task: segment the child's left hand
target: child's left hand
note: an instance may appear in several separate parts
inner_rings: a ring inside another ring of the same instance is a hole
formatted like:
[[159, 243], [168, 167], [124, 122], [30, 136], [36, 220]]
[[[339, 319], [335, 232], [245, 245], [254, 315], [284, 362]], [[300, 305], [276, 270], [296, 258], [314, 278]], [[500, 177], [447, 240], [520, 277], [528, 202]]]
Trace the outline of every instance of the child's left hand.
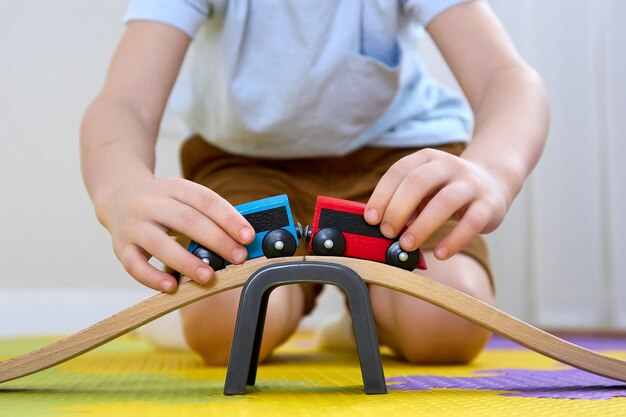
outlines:
[[365, 213], [365, 219], [370, 225], [381, 224], [381, 231], [387, 238], [395, 238], [406, 225], [410, 225], [400, 238], [400, 245], [404, 250], [411, 251], [418, 247], [449, 218], [460, 220], [453, 231], [440, 242], [435, 250], [435, 256], [441, 260], [446, 259], [458, 252], [478, 234], [490, 232], [497, 228], [502, 221], [508, 208], [508, 189], [487, 168], [477, 163], [434, 149], [424, 149], [403, 158], [394, 164], [382, 177], [368, 201]]

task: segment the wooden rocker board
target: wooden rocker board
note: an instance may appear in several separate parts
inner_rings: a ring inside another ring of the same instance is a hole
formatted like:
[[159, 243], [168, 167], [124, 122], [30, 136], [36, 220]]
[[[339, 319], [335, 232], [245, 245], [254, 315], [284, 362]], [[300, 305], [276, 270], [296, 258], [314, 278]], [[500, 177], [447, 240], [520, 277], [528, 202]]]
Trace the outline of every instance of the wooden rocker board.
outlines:
[[255, 259], [240, 265], [232, 265], [216, 273], [216, 279], [208, 286], [201, 286], [191, 281], [182, 283], [175, 294], [160, 293], [81, 331], [42, 348], [0, 363], [0, 383], [23, 377], [46, 369], [74, 358], [181, 307], [212, 295], [244, 285], [248, 278], [259, 269], [266, 266], [288, 261], [313, 261], [337, 263], [352, 269], [368, 283], [382, 286], [403, 292], [439, 306], [539, 353], [582, 370], [626, 383], [626, 362], [597, 353], [568, 342], [532, 326], [464, 293], [432, 280], [402, 269], [370, 261], [339, 257], [307, 256], [269, 259]]

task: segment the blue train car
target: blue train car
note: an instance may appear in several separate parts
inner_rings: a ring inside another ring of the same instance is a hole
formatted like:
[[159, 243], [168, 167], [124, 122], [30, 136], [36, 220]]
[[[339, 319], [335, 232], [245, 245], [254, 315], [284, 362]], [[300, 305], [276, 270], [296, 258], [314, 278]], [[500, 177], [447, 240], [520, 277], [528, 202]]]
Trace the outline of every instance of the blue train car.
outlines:
[[[271, 258], [293, 255], [299, 245], [299, 240], [302, 236], [302, 226], [298, 223], [294, 223], [287, 195], [279, 195], [239, 205], [235, 207], [248, 221], [254, 229], [256, 234], [254, 241], [245, 246], [248, 252], [248, 260], [264, 256]], [[223, 269], [227, 263], [218, 255], [200, 245], [193, 240], [188, 247], [188, 251], [199, 257], [215, 270]]]

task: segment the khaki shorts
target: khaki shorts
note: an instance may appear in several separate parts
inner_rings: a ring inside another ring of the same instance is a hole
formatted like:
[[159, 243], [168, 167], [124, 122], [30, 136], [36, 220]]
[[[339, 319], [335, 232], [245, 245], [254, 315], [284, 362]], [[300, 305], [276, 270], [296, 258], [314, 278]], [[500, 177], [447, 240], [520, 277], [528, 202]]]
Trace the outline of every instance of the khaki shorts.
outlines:
[[[342, 157], [329, 157], [309, 159], [259, 159], [229, 154], [208, 143], [201, 136], [193, 136], [183, 143], [180, 156], [183, 174], [185, 178], [210, 188], [232, 204], [236, 205], [279, 194], [288, 194], [294, 220], [304, 226], [311, 224], [317, 196], [322, 195], [355, 201], [366, 202], [383, 174], [399, 159], [419, 150], [419, 148], [364, 148]], [[477, 260], [492, 276], [486, 243], [482, 237], [477, 236], [461, 251]], [[450, 219], [422, 245], [422, 250], [432, 250], [452, 229], [457, 222]], [[314, 307], [316, 298], [323, 286], [317, 284], [302, 284], [305, 292], [305, 312], [309, 313]], [[433, 148], [458, 155], [464, 150], [465, 143], [453, 143]], [[300, 244], [295, 255], [307, 255], [307, 245]]]

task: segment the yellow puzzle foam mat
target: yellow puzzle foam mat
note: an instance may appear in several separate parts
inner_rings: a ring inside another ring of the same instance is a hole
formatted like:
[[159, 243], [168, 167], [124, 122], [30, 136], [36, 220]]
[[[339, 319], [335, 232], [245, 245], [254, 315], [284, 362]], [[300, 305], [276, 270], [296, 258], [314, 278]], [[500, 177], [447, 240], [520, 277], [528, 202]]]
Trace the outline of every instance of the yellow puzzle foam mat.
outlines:
[[[225, 397], [222, 392], [227, 368], [207, 368], [192, 352], [159, 352], [137, 336], [127, 336], [109, 343], [89, 353], [46, 371], [0, 385], [0, 417], [27, 417], [50, 416], [131, 417], [288, 416], [419, 416], [609, 416], [626, 416], [626, 384], [597, 376], [566, 366], [498, 337], [494, 338], [477, 359], [468, 366], [412, 366], [397, 360], [383, 350], [383, 365], [389, 393], [382, 395], [364, 395], [357, 352], [325, 352], [317, 350], [311, 334], [300, 333], [279, 349], [269, 362], [258, 367], [257, 386], [249, 387], [246, 395]], [[626, 338], [569, 338], [573, 342], [615, 357], [626, 359]], [[0, 359], [7, 359], [50, 343], [52, 338], [0, 340]]]

